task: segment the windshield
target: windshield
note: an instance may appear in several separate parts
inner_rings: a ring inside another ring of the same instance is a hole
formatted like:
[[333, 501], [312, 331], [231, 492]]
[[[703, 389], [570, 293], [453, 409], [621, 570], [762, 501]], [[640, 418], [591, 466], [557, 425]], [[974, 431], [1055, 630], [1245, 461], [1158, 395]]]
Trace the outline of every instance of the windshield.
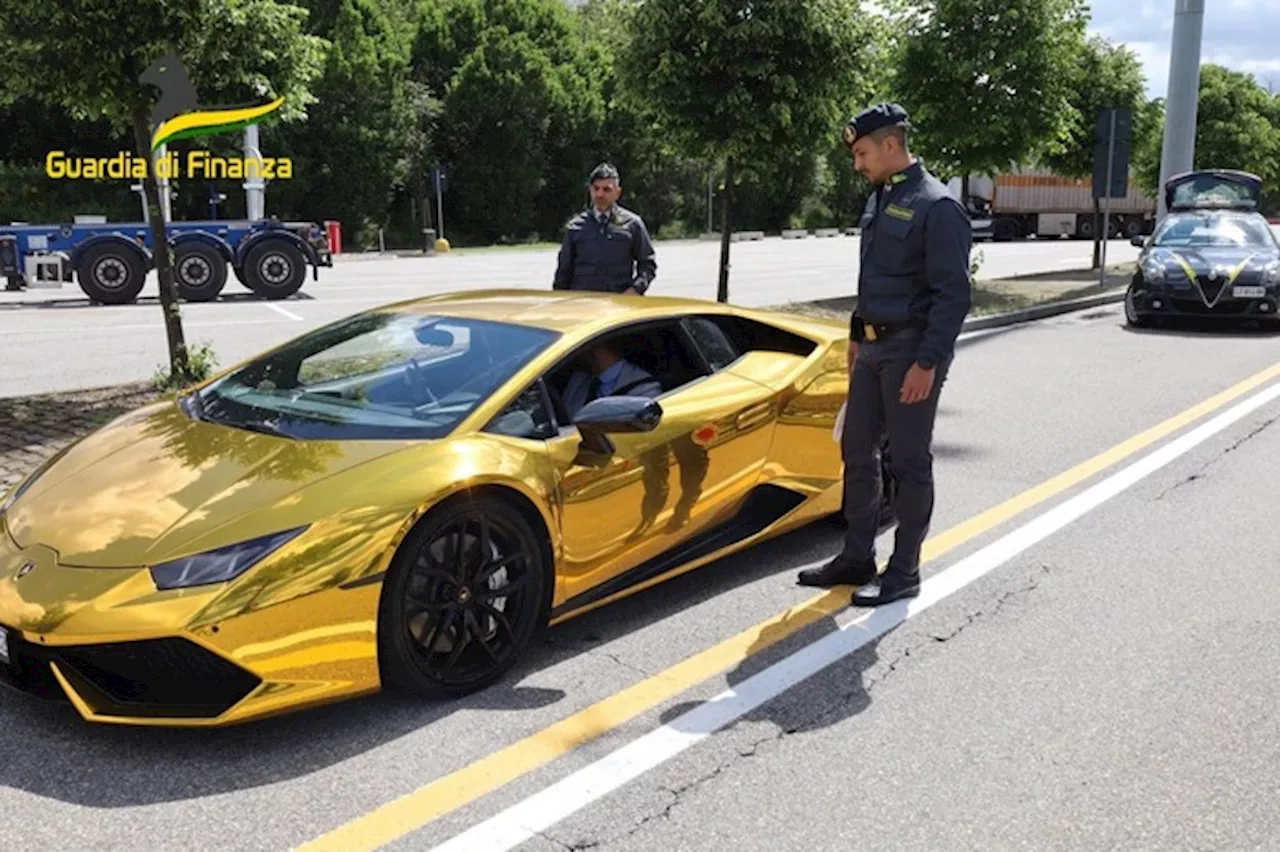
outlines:
[[522, 366], [559, 336], [556, 332], [496, 322], [448, 317], [375, 312], [361, 314], [309, 333], [211, 384], [188, 407], [197, 418], [295, 438], [328, 440], [359, 439], [426, 439], [443, 437]]
[[1154, 236], [1153, 245], [1165, 247], [1238, 247], [1275, 249], [1275, 242], [1268, 225], [1254, 217], [1222, 214], [1169, 215], [1163, 226]]

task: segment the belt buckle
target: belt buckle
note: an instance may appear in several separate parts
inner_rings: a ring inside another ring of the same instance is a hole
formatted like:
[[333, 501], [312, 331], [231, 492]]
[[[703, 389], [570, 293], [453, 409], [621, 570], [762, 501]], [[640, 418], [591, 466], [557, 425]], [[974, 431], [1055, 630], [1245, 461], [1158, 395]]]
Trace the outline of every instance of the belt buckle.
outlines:
[[878, 336], [874, 326], [869, 324], [864, 324], [864, 336], [866, 340], [874, 342]]

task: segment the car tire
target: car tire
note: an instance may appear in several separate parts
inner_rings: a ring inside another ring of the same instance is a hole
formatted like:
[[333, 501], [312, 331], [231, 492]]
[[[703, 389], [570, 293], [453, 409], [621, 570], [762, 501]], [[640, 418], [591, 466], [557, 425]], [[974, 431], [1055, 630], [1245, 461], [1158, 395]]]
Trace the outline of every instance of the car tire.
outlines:
[[1133, 291], [1131, 289], [1126, 292], [1124, 302], [1124, 309], [1126, 324], [1131, 327], [1140, 328], [1149, 327], [1150, 321], [1144, 316], [1138, 312], [1133, 302]]
[[174, 251], [173, 269], [175, 285], [181, 298], [187, 302], [208, 302], [216, 300], [224, 288], [227, 280], [227, 264], [222, 255], [208, 244], [190, 241], [179, 245]]
[[295, 294], [305, 281], [307, 261], [302, 252], [293, 242], [282, 238], [265, 238], [251, 247], [244, 258], [242, 281], [255, 293], [267, 300], [285, 299]]
[[[481, 690], [503, 678], [524, 652], [543, 619], [550, 570], [540, 538], [512, 503], [492, 495], [454, 497], [431, 511], [413, 529], [395, 555], [382, 589], [378, 617], [378, 654], [384, 684], [429, 699], [457, 698]], [[485, 559], [480, 558], [482, 536], [490, 544]]]

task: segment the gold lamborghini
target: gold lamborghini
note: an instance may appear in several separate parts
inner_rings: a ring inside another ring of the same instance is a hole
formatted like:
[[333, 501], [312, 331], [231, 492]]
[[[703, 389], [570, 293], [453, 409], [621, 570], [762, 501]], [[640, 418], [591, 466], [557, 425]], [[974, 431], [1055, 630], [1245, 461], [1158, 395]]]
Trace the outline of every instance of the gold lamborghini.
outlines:
[[683, 299], [513, 290], [446, 294], [372, 309], [302, 335], [170, 399], [126, 414], [58, 453], [4, 496], [0, 516], [0, 682], [70, 703], [89, 721], [168, 726], [221, 726], [396, 686], [431, 699], [463, 695], [502, 679], [536, 631], [840, 510], [842, 461], [832, 430], [847, 390], [847, 324]]

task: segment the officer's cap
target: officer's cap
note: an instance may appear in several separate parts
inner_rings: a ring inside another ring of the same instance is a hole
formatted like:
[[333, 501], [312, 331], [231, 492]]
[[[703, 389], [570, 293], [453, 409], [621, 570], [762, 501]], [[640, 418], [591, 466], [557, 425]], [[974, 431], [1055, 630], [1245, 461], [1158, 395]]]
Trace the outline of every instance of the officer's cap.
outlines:
[[842, 131], [843, 142], [851, 148], [858, 139], [885, 127], [898, 126], [910, 129], [909, 116], [905, 109], [897, 103], [881, 103], [865, 109], [847, 122]]
[[619, 173], [615, 166], [607, 162], [603, 162], [596, 166], [589, 175], [588, 184], [595, 182], [597, 180], [604, 180], [611, 179], [620, 181]]

